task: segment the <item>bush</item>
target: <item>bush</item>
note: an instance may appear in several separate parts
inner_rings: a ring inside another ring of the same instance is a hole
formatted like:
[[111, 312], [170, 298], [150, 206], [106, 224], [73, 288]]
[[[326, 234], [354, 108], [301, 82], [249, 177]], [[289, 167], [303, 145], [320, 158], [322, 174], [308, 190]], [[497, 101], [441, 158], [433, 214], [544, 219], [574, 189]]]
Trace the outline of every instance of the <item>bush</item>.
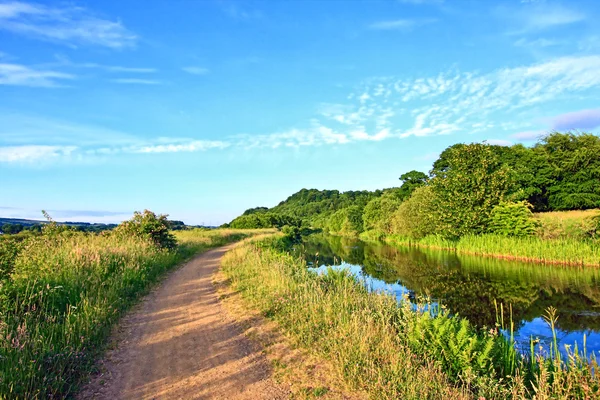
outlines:
[[363, 230], [363, 224], [362, 209], [357, 206], [351, 206], [337, 211], [333, 214], [330, 217], [327, 224], [328, 230], [332, 233], [355, 236], [359, 235]]
[[391, 229], [394, 234], [419, 239], [431, 234], [435, 233], [436, 225], [434, 209], [434, 194], [431, 186], [424, 186], [416, 189], [408, 200], [404, 201], [393, 215], [391, 223]]
[[392, 191], [388, 191], [381, 196], [374, 198], [365, 206], [363, 214], [364, 231], [373, 230], [377, 230], [386, 233], [392, 233], [392, 216], [399, 207], [401, 202], [396, 193]]
[[491, 212], [489, 230], [493, 233], [505, 236], [515, 236], [519, 237], [532, 235], [536, 233], [537, 228], [537, 224], [530, 209], [531, 205], [525, 201], [511, 203], [502, 203], [494, 207]]
[[157, 216], [156, 214], [145, 209], [143, 213], [136, 211], [132, 219], [122, 223], [113, 231], [118, 235], [133, 236], [151, 240], [158, 248], [171, 250], [177, 246], [176, 238], [169, 232], [170, 224], [166, 215], [161, 214]]

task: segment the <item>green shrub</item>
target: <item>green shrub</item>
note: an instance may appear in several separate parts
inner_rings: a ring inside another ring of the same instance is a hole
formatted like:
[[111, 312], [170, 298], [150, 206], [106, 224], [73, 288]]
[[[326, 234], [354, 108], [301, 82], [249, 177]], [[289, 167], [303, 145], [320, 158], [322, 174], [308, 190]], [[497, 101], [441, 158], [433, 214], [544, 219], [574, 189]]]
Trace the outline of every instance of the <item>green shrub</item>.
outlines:
[[116, 235], [134, 236], [151, 240], [158, 248], [167, 249], [174, 249], [177, 244], [176, 238], [169, 231], [170, 225], [166, 215], [157, 215], [147, 209], [142, 213], [136, 211], [131, 220], [121, 223], [114, 231]]
[[388, 191], [381, 196], [371, 199], [365, 207], [363, 213], [363, 222], [365, 231], [372, 230], [376, 230], [387, 233], [392, 233], [392, 216], [399, 207], [401, 202], [397, 195], [394, 191]]
[[505, 236], [528, 236], [536, 233], [537, 223], [530, 209], [531, 205], [525, 201], [510, 203], [502, 203], [494, 207], [491, 212], [489, 230], [493, 233]]
[[332, 233], [355, 236], [359, 235], [363, 230], [363, 224], [362, 209], [357, 206], [351, 206], [337, 211], [329, 217], [327, 225], [328, 230]]
[[391, 227], [391, 232], [397, 235], [419, 239], [431, 234], [435, 233], [436, 225], [436, 221], [434, 209], [434, 194], [431, 186], [424, 186], [416, 189], [408, 200], [403, 202], [392, 216]]

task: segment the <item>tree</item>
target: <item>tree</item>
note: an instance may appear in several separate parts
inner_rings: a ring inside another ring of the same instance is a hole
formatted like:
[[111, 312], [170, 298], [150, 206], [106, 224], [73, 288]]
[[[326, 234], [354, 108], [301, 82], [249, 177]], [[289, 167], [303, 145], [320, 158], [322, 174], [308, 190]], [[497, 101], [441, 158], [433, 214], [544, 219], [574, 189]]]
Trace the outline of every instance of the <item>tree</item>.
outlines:
[[392, 216], [401, 204], [401, 200], [400, 199], [395, 191], [390, 190], [381, 196], [373, 198], [364, 208], [362, 218], [363, 218], [364, 230], [372, 230], [374, 229], [384, 233], [391, 233], [392, 229]]
[[555, 210], [588, 209], [600, 207], [600, 137], [588, 133], [576, 134], [570, 132], [565, 134], [555, 132], [543, 138], [535, 147], [536, 152], [547, 159], [546, 173], [550, 176], [547, 188], [549, 208]]
[[402, 175], [398, 178], [402, 181], [402, 184], [398, 191], [398, 195], [401, 200], [408, 199], [415, 189], [422, 186], [426, 184], [429, 178], [425, 173], [416, 170], [412, 170]]
[[435, 195], [431, 186], [422, 186], [417, 188], [408, 199], [401, 203], [398, 209], [393, 213], [390, 228], [393, 233], [417, 239], [419, 239], [436, 232], [438, 225], [436, 222], [436, 204]]
[[486, 230], [492, 209], [501, 202], [509, 200], [511, 194], [515, 194], [518, 188], [513, 170], [501, 161], [490, 145], [477, 143], [455, 147], [451, 147], [447, 155], [447, 166], [431, 181], [435, 202], [435, 211], [437, 215], [438, 232], [447, 238], [457, 238], [469, 233], [481, 233]]

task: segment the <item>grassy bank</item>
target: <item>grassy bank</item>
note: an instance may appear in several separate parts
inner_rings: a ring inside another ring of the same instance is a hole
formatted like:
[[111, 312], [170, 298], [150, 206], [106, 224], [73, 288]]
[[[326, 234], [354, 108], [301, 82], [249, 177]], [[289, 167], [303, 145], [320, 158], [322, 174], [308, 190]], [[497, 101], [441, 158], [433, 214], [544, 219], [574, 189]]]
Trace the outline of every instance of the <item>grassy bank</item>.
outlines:
[[173, 250], [160, 249], [150, 240], [115, 233], [89, 234], [68, 231], [29, 237], [11, 245], [10, 238], [3, 238], [0, 260], [4, 268], [0, 281], [0, 398], [61, 398], [73, 393], [80, 379], [93, 365], [114, 325], [122, 314], [166, 272], [195, 254], [248, 236], [252, 231], [218, 230], [195, 230], [177, 232], [179, 243]]
[[[373, 399], [478, 398], [492, 399], [519, 398], [596, 398], [598, 394], [598, 378], [591, 372], [597, 367], [594, 361], [590, 365], [577, 353], [562, 361], [554, 345], [548, 358], [537, 357], [528, 359], [518, 355], [507, 339], [497, 333], [497, 328], [479, 332], [465, 320], [452, 317], [442, 310], [434, 316], [423, 308], [415, 312], [408, 302], [398, 305], [392, 296], [371, 292], [347, 273], [330, 271], [325, 275], [318, 275], [309, 271], [302, 261], [275, 250], [269, 242], [245, 244], [226, 255], [223, 264], [224, 273], [229, 277], [234, 288], [246, 298], [249, 304], [275, 320], [298, 344], [330, 360], [349, 386], [367, 391]], [[550, 312], [549, 321], [554, 319]]]
[[[385, 241], [392, 244], [413, 245], [430, 248], [453, 250], [460, 253], [549, 264], [600, 267], [600, 245], [599, 241], [572, 239], [568, 238], [548, 240], [533, 236], [527, 237], [509, 237], [489, 234], [487, 235], [467, 235], [456, 241], [447, 240], [437, 236], [430, 236], [417, 240], [396, 235], [384, 236]], [[380, 240], [382, 236], [376, 237], [368, 234], [360, 236], [362, 240]]]

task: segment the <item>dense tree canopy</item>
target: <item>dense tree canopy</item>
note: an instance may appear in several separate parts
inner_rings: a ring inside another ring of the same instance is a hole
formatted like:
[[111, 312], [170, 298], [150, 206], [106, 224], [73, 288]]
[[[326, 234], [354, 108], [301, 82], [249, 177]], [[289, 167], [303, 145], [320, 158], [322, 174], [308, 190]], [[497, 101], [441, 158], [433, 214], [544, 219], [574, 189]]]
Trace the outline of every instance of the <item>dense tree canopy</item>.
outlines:
[[[302, 189], [271, 209], [260, 207], [249, 209], [231, 223], [232, 227], [312, 226], [331, 232], [355, 235], [364, 231], [376, 231], [382, 234], [397, 234], [418, 237], [434, 233], [452, 239], [467, 234], [495, 231], [499, 226], [510, 227], [515, 232], [531, 232], [520, 227], [529, 225], [524, 207], [530, 207], [535, 211], [567, 210], [600, 208], [600, 137], [591, 134], [555, 133], [547, 135], [531, 148], [520, 144], [509, 146], [490, 145], [486, 143], [456, 144], [445, 149], [434, 163], [428, 175], [414, 170], [401, 174], [401, 187], [372, 191], [349, 191]], [[495, 210], [494, 229], [491, 224], [492, 210], [501, 204], [504, 208]], [[516, 211], [520, 212], [518, 220], [515, 215]], [[297, 220], [287, 220], [292, 216]]]

